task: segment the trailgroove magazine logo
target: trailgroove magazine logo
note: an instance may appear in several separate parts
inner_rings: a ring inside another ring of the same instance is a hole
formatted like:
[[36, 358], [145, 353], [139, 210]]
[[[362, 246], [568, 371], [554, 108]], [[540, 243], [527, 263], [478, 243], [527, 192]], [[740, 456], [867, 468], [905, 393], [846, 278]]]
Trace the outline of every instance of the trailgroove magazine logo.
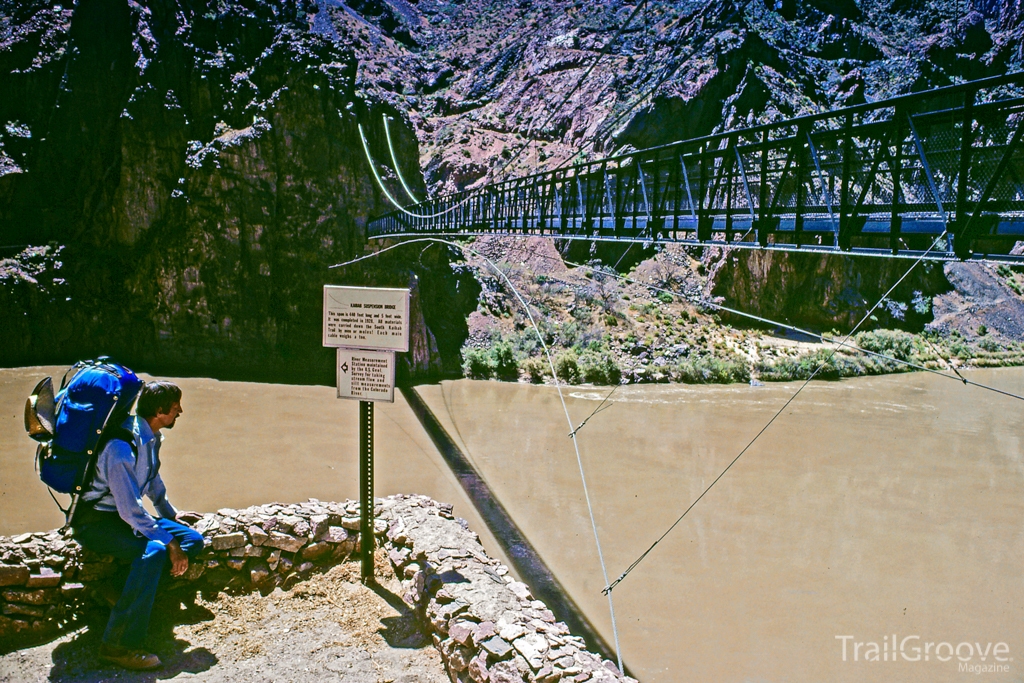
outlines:
[[908, 635], [902, 638], [893, 633], [877, 641], [857, 641], [853, 635], [836, 635], [835, 639], [841, 641], [842, 662], [928, 662], [932, 661], [957, 663], [959, 671], [969, 673], [1008, 673], [1013, 659], [1007, 642], [961, 642], [956, 644], [945, 641], [926, 641], [917, 635]]

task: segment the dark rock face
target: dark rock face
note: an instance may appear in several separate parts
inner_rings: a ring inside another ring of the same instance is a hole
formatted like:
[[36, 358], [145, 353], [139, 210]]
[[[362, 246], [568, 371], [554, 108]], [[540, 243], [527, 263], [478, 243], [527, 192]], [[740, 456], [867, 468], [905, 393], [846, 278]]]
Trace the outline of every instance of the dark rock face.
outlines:
[[[907, 270], [909, 263], [905, 260], [759, 251], [737, 250], [712, 260], [713, 294], [724, 297], [733, 306], [755, 315], [827, 331], [834, 327], [846, 333], [857, 325], [870, 309]], [[920, 263], [912, 272], [882, 303], [860, 329], [885, 328], [901, 328], [918, 331], [933, 320], [932, 296], [953, 290], [939, 263]]]
[[[362, 253], [365, 217], [383, 209], [359, 141], [356, 122], [397, 112], [356, 92], [356, 59], [344, 43], [311, 32], [309, 18], [316, 4], [268, 1], [240, 5], [166, 0], [142, 5], [122, 0], [81, 0], [73, 12], [39, 5], [0, 9], [8, 32], [0, 46], [0, 90], [17, 94], [0, 102], [0, 120], [9, 121], [0, 149], [0, 221], [4, 244], [61, 243], [60, 296], [36, 290], [21, 274], [37, 253], [9, 262], [0, 299], [8, 333], [0, 364], [66, 360], [103, 353], [150, 368], [258, 378], [285, 377], [301, 381], [332, 378], [333, 354], [320, 348], [321, 288], [327, 282], [360, 284], [370, 276], [360, 268], [338, 276], [326, 267]], [[421, 374], [444, 366], [424, 320], [405, 370]], [[391, 127], [398, 158], [415, 169], [416, 141], [402, 122]], [[414, 272], [394, 262], [386, 276], [372, 276], [381, 284], [416, 287]], [[376, 158], [389, 154], [381, 135], [370, 139]], [[436, 264], [443, 276], [452, 273], [445, 262]], [[418, 174], [404, 174], [422, 188]], [[429, 267], [416, 266], [429, 279]]]

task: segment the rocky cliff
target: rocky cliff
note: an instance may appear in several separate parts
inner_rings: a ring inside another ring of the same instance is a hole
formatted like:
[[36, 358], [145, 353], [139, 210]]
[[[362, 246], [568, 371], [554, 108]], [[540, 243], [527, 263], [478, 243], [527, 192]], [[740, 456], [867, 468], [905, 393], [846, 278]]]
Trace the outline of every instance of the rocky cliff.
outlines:
[[[320, 287], [325, 281], [415, 286], [419, 309], [415, 348], [404, 370], [416, 374], [455, 371], [478, 289], [441, 249], [396, 251], [374, 265], [329, 272], [326, 266], [363, 254], [365, 219], [389, 209], [370, 174], [356, 127], [362, 122], [378, 170], [395, 196], [403, 197], [398, 171], [417, 198], [595, 156], [1018, 69], [1024, 63], [1021, 3], [983, 0], [810, 0], [619, 3], [570, 1], [453, 3], [440, 0], [251, 0], [80, 0], [73, 8], [33, 1], [0, 0], [0, 253], [0, 306], [8, 333], [0, 364], [57, 362], [105, 352], [153, 370], [330, 381], [331, 354], [319, 347]], [[785, 256], [740, 255], [714, 272], [715, 292], [757, 313], [790, 312], [800, 324], [843, 327], [853, 314], [848, 302], [870, 299], [879, 266], [825, 259], [808, 264]], [[911, 287], [896, 307], [912, 308], [915, 292], [927, 299], [950, 287], [941, 277], [927, 277]], [[800, 271], [840, 296], [809, 303]], [[651, 255], [636, 247], [623, 265]], [[385, 137], [384, 117], [389, 118], [394, 150]], [[621, 256], [597, 251], [577, 258]]]
[[[314, 30], [315, 3], [277, 2], [234, 3], [80, 0], [73, 10], [39, 2], [0, 4], [0, 91], [0, 121], [7, 121], [0, 143], [0, 225], [8, 257], [24, 244], [45, 245], [3, 262], [0, 301], [8, 334], [0, 362], [10, 364], [65, 360], [101, 353], [162, 370], [305, 380], [331, 378], [332, 355], [320, 348], [321, 287], [325, 282], [370, 283], [418, 287], [418, 273], [452, 285], [445, 258], [382, 270], [349, 269], [341, 276], [326, 266], [363, 254], [365, 216], [383, 209], [361, 147], [356, 122], [388, 114], [399, 120], [392, 128], [397, 157], [408, 162], [410, 182], [423, 187], [416, 169], [417, 143], [400, 112], [356, 89], [357, 60], [348, 44]], [[441, 368], [438, 350], [453, 346], [437, 340], [421, 316], [429, 307], [418, 309], [417, 349], [406, 368], [421, 373]], [[377, 153], [389, 149], [382, 136], [371, 130], [371, 146]]]

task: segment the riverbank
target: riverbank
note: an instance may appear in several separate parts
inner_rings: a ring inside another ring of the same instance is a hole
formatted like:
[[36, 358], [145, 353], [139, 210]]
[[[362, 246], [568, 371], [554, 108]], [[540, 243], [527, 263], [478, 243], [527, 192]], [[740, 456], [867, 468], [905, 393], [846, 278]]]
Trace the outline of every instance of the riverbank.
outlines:
[[[673, 244], [640, 260], [623, 275], [605, 265], [570, 266], [549, 239], [484, 237], [470, 244], [480, 255], [466, 255], [482, 287], [479, 307], [468, 318], [469, 337], [462, 350], [464, 375], [469, 378], [548, 383], [555, 381], [537, 335], [521, 304], [508, 288], [505, 276], [529, 304], [531, 314], [553, 358], [555, 372], [561, 382], [602, 385], [652, 383], [719, 384], [751, 381], [774, 382], [806, 379], [822, 364], [816, 378], [833, 379], [913, 371], [908, 362], [934, 370], [1024, 366], [1024, 274], [1006, 265], [956, 264], [920, 266], [931, 270], [930, 280], [940, 279], [950, 291], [932, 297], [917, 290], [905, 293], [907, 301], [887, 298], [849, 343], [878, 356], [836, 344], [846, 336], [838, 329], [825, 329], [818, 337], [758, 323], [714, 307], [726, 301], [714, 293], [714, 274], [729, 266], [734, 257], [719, 250], [695, 251]], [[824, 305], [841, 318], [874, 302], [843, 301], [859, 293], [838, 291]], [[482, 255], [500, 267], [505, 277], [498, 276]], [[730, 303], [737, 308], [750, 311], [751, 303]], [[849, 331], [855, 323], [848, 321], [835, 326]], [[788, 322], [782, 313], [768, 316]]]

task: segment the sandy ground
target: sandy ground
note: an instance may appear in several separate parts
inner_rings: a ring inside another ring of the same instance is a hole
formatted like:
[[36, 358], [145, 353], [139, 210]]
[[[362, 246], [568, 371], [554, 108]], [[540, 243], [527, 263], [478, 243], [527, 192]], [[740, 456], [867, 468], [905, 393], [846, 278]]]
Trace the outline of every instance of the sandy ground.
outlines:
[[414, 617], [397, 595], [400, 586], [382, 555], [378, 555], [378, 585], [372, 589], [359, 584], [359, 564], [347, 563], [284, 591], [277, 589], [268, 595], [246, 594], [241, 595], [180, 593], [160, 595], [154, 613], [148, 642], [165, 663], [162, 669], [150, 672], [129, 672], [103, 664], [95, 657], [107, 614], [100, 609], [88, 626], [47, 644], [0, 656], [0, 682], [57, 681], [64, 683], [99, 683], [109, 681], [150, 682], [160, 680], [179, 680], [221, 682], [287, 682], [341, 680], [359, 683], [440, 683], [448, 681], [439, 657], [429, 638], [419, 630]]

